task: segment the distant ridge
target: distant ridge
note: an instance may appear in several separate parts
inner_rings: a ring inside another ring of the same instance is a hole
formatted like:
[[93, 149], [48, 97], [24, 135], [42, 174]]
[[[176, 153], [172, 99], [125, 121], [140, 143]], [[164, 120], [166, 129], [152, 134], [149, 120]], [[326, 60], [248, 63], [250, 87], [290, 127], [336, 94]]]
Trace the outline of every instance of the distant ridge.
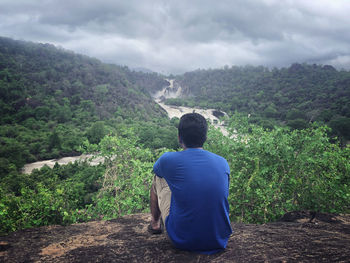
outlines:
[[333, 129], [333, 135], [350, 140], [350, 71], [338, 70], [329, 65], [304, 64], [294, 63], [289, 68], [271, 69], [261, 66], [247, 66], [243, 67], [235, 66], [220, 69], [198, 70], [174, 77], [180, 86], [189, 92], [192, 98], [185, 100], [168, 100], [176, 105], [193, 105], [217, 109], [227, 112], [244, 112], [251, 115], [251, 119], [256, 118], [255, 121], [262, 121], [265, 127], [273, 129], [273, 120], [279, 124], [286, 124], [293, 128], [300, 129], [309, 127], [312, 122], [326, 123]]
[[[121, 107], [132, 115], [144, 112], [145, 118], [162, 115], [145, 88], [150, 80], [153, 86], [158, 81], [164, 81], [157, 74], [145, 77], [139, 72], [135, 74], [126, 67], [102, 63], [97, 59], [71, 52], [50, 44], [42, 44], [0, 37], [0, 79], [5, 80], [10, 86], [8, 91], [1, 89], [0, 93], [3, 103], [2, 114], [11, 116], [22, 109], [29, 102], [34, 109], [40, 106], [53, 106], [51, 101], [50, 105], [45, 102], [51, 95], [60, 106], [59, 100], [67, 98], [71, 107], [80, 105], [83, 100], [88, 100], [92, 102], [98, 116], [103, 119], [110, 116]], [[10, 79], [25, 82], [25, 87], [20, 87]], [[56, 92], [60, 92], [58, 96], [53, 96]], [[5, 108], [3, 104], [9, 104]], [[3, 122], [7, 118], [1, 118]]]
[[132, 68], [133, 71], [144, 73], [155, 73], [155, 72], [147, 68], [141, 67], [135, 67], [137, 68]]

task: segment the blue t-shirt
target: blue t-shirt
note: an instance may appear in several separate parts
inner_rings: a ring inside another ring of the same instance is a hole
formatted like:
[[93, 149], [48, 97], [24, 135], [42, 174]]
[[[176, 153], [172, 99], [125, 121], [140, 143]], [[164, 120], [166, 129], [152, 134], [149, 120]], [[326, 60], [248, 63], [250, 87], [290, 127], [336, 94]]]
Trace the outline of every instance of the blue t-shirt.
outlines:
[[154, 165], [154, 171], [157, 176], [162, 177], [166, 180], [172, 193], [171, 198], [170, 211], [165, 223], [168, 234], [174, 245], [180, 249], [194, 251], [207, 254], [212, 254], [220, 251], [226, 247], [228, 239], [232, 232], [229, 219], [229, 210], [228, 197], [230, 168], [226, 160], [222, 157], [203, 149], [189, 148], [179, 152], [168, 152], [164, 154], [158, 159]]

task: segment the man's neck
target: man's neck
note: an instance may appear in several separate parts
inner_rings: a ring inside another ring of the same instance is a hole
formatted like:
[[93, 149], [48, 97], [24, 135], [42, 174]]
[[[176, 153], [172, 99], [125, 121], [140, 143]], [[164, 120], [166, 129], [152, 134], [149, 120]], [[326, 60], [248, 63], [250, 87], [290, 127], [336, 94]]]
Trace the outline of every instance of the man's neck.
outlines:
[[192, 149], [203, 149], [203, 147], [190, 147], [190, 148], [185, 146], [184, 144], [180, 145], [182, 146], [183, 150]]

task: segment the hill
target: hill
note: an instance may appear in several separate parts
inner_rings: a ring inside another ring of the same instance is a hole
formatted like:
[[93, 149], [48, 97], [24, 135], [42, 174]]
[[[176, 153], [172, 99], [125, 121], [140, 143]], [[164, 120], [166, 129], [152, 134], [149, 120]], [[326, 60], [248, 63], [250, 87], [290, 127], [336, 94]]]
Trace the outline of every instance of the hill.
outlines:
[[[168, 84], [163, 77], [155, 73], [144, 73], [131, 71], [127, 67], [105, 64], [96, 59], [81, 55], [47, 44], [39, 44], [0, 37], [0, 135], [0, 174], [7, 174], [13, 169], [20, 169], [25, 162], [32, 162], [38, 160], [55, 158], [62, 156], [77, 155], [79, 147], [85, 139], [97, 144], [104, 135], [114, 133], [124, 125], [135, 125], [139, 122], [150, 122], [161, 119], [166, 122], [166, 114], [153, 100], [149, 94], [148, 89], [159, 89]], [[167, 122], [159, 125], [166, 127], [171, 125]], [[142, 133], [141, 128], [135, 128], [137, 133]]]
[[[2, 124], [20, 122], [30, 116], [39, 119], [48, 119], [57, 121], [61, 123], [75, 117], [79, 120], [76, 111], [91, 107], [91, 112], [101, 119], [113, 116], [120, 107], [126, 112], [121, 117], [140, 117], [149, 119], [156, 116], [161, 116], [161, 113], [142, 85], [147, 81], [140, 81], [140, 76], [151, 76], [163, 85], [162, 78], [155, 74], [138, 74], [137, 77], [132, 77], [132, 72], [126, 67], [105, 64], [95, 59], [57, 48], [49, 44], [37, 44], [21, 41], [16, 41], [5, 38], [0, 38], [0, 56], [1, 104]], [[28, 112], [28, 108], [33, 110]]]
[[281, 124], [287, 124], [293, 128], [305, 128], [315, 121], [328, 124], [334, 130], [334, 134], [350, 140], [350, 71], [339, 71], [328, 65], [323, 66], [319, 65], [293, 64], [289, 68], [271, 69], [262, 66], [256, 67], [250, 66], [242, 67], [234, 66], [221, 69], [197, 70], [176, 77], [176, 81], [190, 94], [186, 100], [177, 99], [167, 101], [171, 103], [186, 105], [197, 105], [203, 107], [220, 109], [227, 112], [245, 112], [251, 114], [253, 118], [264, 119], [263, 124], [270, 128], [274, 120]]
[[[111, 219], [124, 215], [149, 211], [149, 191], [153, 176], [152, 169], [154, 163], [164, 151], [178, 150], [176, 119], [169, 120], [164, 113], [152, 100], [149, 93], [153, 93], [169, 83], [156, 73], [147, 74], [131, 71], [126, 67], [104, 64], [96, 60], [59, 49], [49, 45], [1, 39], [0, 82], [1, 97], [0, 158], [0, 234], [38, 226], [84, 222], [92, 220]], [[288, 211], [311, 210], [316, 212], [339, 213], [349, 213], [349, 147], [340, 147], [328, 138], [328, 128], [322, 126], [305, 129], [291, 129], [277, 126], [272, 129], [266, 129], [252, 122], [260, 121], [256, 112], [250, 117], [245, 113], [231, 116], [225, 120], [227, 131], [234, 136], [224, 136], [220, 131], [210, 128], [204, 149], [224, 157], [230, 164], [230, 218], [234, 221], [254, 223], [265, 223], [274, 221]], [[53, 168], [44, 167], [40, 170], [35, 170], [29, 175], [21, 173], [20, 169], [25, 162], [38, 159], [49, 159], [64, 155], [73, 155], [82, 152], [99, 154], [107, 161], [97, 166], [90, 166], [88, 161], [61, 166], [56, 163]], [[180, 102], [209, 104], [210, 96], [199, 100], [189, 86], [183, 89], [190, 97]], [[257, 76], [251, 68], [252, 75], [242, 75], [242, 83], [254, 81]], [[180, 89], [170, 78], [171, 86]], [[228, 98], [234, 88], [227, 89]]]
[[0, 260], [4, 262], [122, 262], [261, 262], [288, 262], [292, 261], [303, 262], [347, 262], [349, 258], [350, 234], [350, 217], [346, 215], [337, 215], [317, 213], [311, 221], [309, 212], [293, 212], [285, 215], [280, 221], [261, 225], [232, 223], [233, 233], [224, 252], [210, 256], [191, 253], [174, 249], [163, 235], [152, 236], [146, 231], [150, 218], [150, 214], [138, 214], [126, 216], [114, 220], [104, 221], [97, 221], [67, 226], [54, 226], [35, 228], [15, 232], [0, 238]]

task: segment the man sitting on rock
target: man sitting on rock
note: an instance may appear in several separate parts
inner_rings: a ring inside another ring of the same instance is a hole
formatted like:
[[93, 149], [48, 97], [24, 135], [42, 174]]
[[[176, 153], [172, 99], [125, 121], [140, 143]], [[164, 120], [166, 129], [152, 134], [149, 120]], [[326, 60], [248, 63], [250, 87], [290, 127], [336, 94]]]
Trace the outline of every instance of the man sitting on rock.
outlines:
[[224, 158], [202, 148], [207, 136], [207, 122], [202, 115], [195, 113], [190, 113], [182, 116], [179, 123], [178, 132], [179, 143], [185, 150], [178, 152], [166, 152], [156, 162], [153, 168], [155, 175], [150, 193], [151, 223], [148, 229], [150, 233], [155, 234], [162, 233], [162, 222], [164, 222], [166, 232], [172, 244], [179, 249], [208, 254], [212, 254], [223, 250], [226, 246], [228, 239], [232, 232], [229, 219], [229, 207], [228, 200], [230, 167]]

